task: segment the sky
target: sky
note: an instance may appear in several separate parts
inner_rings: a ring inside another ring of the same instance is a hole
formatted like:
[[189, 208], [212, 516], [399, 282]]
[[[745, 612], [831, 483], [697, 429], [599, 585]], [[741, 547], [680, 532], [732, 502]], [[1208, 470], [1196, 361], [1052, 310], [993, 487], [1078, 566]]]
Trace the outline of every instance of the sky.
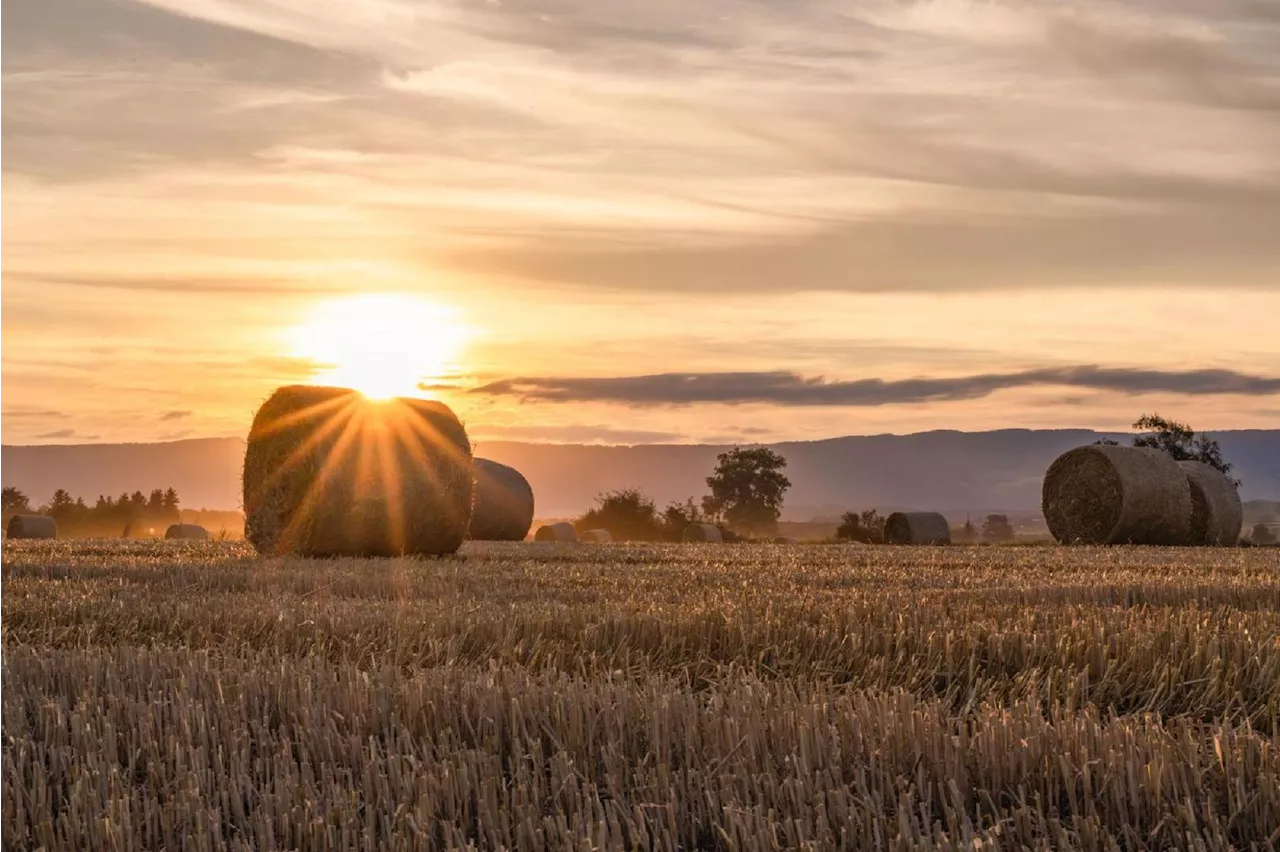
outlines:
[[15, 0], [4, 5], [3, 52], [2, 432], [5, 444], [143, 441], [244, 434], [257, 404], [282, 383], [351, 381], [438, 397], [456, 408], [474, 439], [574, 442], [745, 442], [940, 429], [1123, 427], [1150, 410], [1208, 429], [1276, 427], [1280, 412], [1280, 6], [1269, 0], [1082, 2], [671, 2], [660, 0], [422, 2], [406, 0]]

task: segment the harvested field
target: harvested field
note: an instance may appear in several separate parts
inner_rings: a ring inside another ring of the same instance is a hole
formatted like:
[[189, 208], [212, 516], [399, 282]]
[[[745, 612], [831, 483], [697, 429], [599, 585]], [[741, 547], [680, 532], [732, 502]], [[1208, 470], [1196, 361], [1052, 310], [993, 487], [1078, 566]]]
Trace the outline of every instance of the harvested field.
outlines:
[[380, 560], [261, 559], [235, 542], [19, 542], [4, 544], [3, 832], [7, 848], [306, 848], [719, 849], [848, 848], [1020, 849], [1273, 848], [1280, 839], [1280, 553], [1270, 549], [1092, 547], [952, 548], [629, 545], [555, 550], [523, 543], [467, 543], [456, 558]]

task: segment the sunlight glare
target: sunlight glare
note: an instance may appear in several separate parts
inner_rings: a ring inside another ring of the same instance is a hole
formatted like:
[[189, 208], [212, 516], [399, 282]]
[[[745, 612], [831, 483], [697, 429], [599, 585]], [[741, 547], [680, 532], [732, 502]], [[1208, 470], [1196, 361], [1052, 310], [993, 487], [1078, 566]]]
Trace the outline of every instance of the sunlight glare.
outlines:
[[290, 330], [291, 354], [323, 364], [325, 369], [314, 378], [315, 383], [357, 389], [370, 399], [386, 399], [396, 396], [423, 396], [418, 383], [442, 378], [453, 370], [472, 331], [460, 321], [456, 309], [406, 294], [380, 293], [347, 297], [321, 302], [304, 323]]

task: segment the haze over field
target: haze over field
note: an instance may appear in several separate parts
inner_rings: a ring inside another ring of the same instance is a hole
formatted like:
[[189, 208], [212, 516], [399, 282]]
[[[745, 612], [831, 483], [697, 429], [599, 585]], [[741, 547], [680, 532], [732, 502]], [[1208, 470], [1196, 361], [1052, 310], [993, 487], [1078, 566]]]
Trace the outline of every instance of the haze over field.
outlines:
[[750, 442], [945, 428], [1124, 428], [1143, 410], [1214, 429], [1272, 428], [1280, 419], [1280, 168], [1280, 18], [1268, 3], [1118, 2], [639, 2], [452, 3], [372, 0], [319, 4], [279, 0], [22, 0], [6, 3], [3, 33], [3, 418], [6, 443], [89, 443], [243, 436], [251, 411], [277, 384], [329, 380], [381, 394], [418, 390], [449, 402], [479, 441]]

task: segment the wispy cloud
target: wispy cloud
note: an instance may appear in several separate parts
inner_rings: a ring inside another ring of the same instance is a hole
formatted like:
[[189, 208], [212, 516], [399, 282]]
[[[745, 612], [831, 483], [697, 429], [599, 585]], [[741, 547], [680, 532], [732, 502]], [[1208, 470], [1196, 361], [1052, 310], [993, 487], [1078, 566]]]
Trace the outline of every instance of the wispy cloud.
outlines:
[[475, 394], [507, 396], [542, 402], [611, 402], [638, 405], [685, 405], [703, 403], [762, 403], [790, 406], [873, 406], [934, 401], [971, 400], [1003, 390], [1039, 386], [1073, 387], [1141, 394], [1166, 393], [1189, 395], [1239, 394], [1257, 396], [1280, 394], [1280, 377], [1265, 377], [1218, 369], [1170, 371], [1102, 367], [1087, 365], [966, 376], [894, 380], [870, 379], [839, 381], [805, 377], [792, 372], [674, 373], [643, 376], [595, 378], [513, 378], [485, 384], [470, 391]]
[[188, 418], [194, 415], [194, 412], [190, 410], [173, 410], [175, 411], [170, 411], [161, 416], [161, 421], [174, 421]]

